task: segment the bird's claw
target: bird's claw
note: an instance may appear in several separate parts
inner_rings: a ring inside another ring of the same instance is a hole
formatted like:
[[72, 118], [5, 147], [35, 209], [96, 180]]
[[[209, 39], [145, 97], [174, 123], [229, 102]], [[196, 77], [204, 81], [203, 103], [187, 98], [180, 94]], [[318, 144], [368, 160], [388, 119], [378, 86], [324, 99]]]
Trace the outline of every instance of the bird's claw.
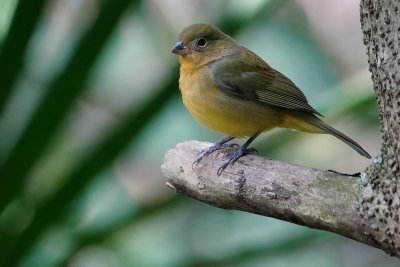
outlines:
[[233, 166], [233, 165], [238, 159], [247, 154], [253, 153], [256, 152], [258, 153], [256, 149], [252, 148], [248, 149], [244, 149], [243, 147], [239, 147], [218, 169], [217, 172], [217, 176], [220, 176], [225, 169], [229, 166]]
[[241, 157], [247, 154], [254, 153], [258, 154], [257, 150], [253, 148], [246, 149], [252, 141], [257, 137], [259, 133], [254, 133], [241, 147], [237, 144], [232, 143], [227, 145], [227, 142], [231, 141], [235, 137], [227, 137], [219, 141], [210, 147], [201, 151], [198, 157], [193, 161], [192, 165], [192, 169], [194, 169], [196, 165], [202, 161], [202, 159], [206, 157], [215, 151], [219, 150], [226, 147], [235, 148], [234, 153], [230, 155], [226, 161], [218, 168], [217, 172], [217, 176], [220, 176], [223, 171], [229, 166], [231, 166]]
[[230, 147], [234, 148], [240, 146], [237, 144], [231, 143], [233, 144], [229, 144], [223, 143], [225, 144], [216, 143], [210, 147], [203, 150], [199, 152], [198, 157], [193, 161], [192, 165], [192, 169], [194, 169], [196, 166], [198, 164], [206, 157], [216, 151], [225, 148]]

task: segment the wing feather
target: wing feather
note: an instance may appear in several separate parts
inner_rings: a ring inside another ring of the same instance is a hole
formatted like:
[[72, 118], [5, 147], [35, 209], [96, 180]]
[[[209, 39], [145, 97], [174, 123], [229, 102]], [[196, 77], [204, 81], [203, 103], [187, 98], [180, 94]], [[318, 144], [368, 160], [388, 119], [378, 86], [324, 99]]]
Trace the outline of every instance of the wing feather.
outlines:
[[[246, 50], [245, 56], [241, 57], [236, 55], [234, 59], [230, 57], [213, 62], [211, 66], [212, 75], [219, 88], [227, 94], [243, 97], [249, 100], [255, 101], [284, 108], [301, 110], [322, 116], [320, 113], [310, 106], [303, 92], [289, 79], [286, 76], [267, 65], [263, 60], [249, 50]], [[250, 58], [254, 60], [242, 60]]]

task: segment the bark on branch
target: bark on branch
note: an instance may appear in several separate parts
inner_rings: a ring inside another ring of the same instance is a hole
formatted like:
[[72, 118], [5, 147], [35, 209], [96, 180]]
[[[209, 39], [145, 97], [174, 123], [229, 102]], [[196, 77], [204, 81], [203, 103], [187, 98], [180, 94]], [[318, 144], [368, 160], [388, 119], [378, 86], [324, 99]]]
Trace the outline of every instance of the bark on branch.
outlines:
[[298, 166], [253, 155], [247, 155], [239, 159], [234, 165], [229, 167], [218, 177], [216, 173], [226, 155], [233, 151], [229, 148], [214, 152], [192, 170], [192, 161], [200, 151], [212, 144], [193, 141], [178, 144], [174, 149], [167, 152], [162, 168], [163, 173], [168, 177], [167, 185], [179, 192], [220, 208], [240, 210], [271, 217], [318, 229], [334, 232], [373, 246], [378, 246], [369, 234], [372, 230], [364, 220], [360, 218], [355, 207], [357, 201], [358, 179], [354, 177]]

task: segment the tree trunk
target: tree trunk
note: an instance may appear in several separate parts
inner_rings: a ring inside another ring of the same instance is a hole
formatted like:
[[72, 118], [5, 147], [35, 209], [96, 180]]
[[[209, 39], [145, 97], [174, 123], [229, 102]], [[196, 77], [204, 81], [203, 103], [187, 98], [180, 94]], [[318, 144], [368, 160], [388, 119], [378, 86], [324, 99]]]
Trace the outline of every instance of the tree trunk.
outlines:
[[362, 0], [360, 10], [362, 28], [379, 109], [381, 123], [382, 141], [381, 153], [358, 178], [289, 164], [251, 155], [244, 157], [224, 171], [219, 178], [216, 174], [223, 157], [233, 151], [229, 148], [216, 152], [204, 159], [196, 168], [192, 169], [192, 162], [198, 152], [209, 144], [194, 141], [180, 144], [166, 154], [162, 169], [168, 180], [167, 185], [179, 192], [218, 207], [245, 211], [272, 217], [315, 228], [331, 231], [381, 249], [390, 254], [400, 257], [400, 210], [399, 185], [400, 103], [400, 1]]
[[398, 0], [387, 1], [381, 0], [362, 0], [361, 5], [361, 22], [364, 38], [364, 43], [367, 49], [368, 60], [378, 104], [381, 123], [382, 143], [380, 154], [367, 169], [361, 178], [363, 182], [359, 195], [359, 212], [362, 217], [367, 219], [370, 227], [374, 230], [370, 235], [384, 251], [392, 255], [400, 256], [400, 224], [399, 220], [400, 210], [399, 186], [400, 178], [399, 170], [400, 118], [400, 4]]

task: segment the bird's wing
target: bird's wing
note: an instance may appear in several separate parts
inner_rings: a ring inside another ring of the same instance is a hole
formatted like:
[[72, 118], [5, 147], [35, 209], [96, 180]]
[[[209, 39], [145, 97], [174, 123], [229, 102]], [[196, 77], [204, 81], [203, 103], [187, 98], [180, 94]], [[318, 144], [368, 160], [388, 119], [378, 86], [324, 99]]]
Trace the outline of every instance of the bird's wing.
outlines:
[[215, 62], [211, 65], [211, 69], [214, 80], [220, 89], [226, 93], [251, 100], [276, 106], [289, 109], [301, 110], [322, 116], [319, 112], [309, 105], [305, 96], [301, 90], [289, 79], [284, 75], [270, 67], [260, 58], [248, 50], [245, 57], [236, 57], [233, 59], [229, 57], [223, 59]]

